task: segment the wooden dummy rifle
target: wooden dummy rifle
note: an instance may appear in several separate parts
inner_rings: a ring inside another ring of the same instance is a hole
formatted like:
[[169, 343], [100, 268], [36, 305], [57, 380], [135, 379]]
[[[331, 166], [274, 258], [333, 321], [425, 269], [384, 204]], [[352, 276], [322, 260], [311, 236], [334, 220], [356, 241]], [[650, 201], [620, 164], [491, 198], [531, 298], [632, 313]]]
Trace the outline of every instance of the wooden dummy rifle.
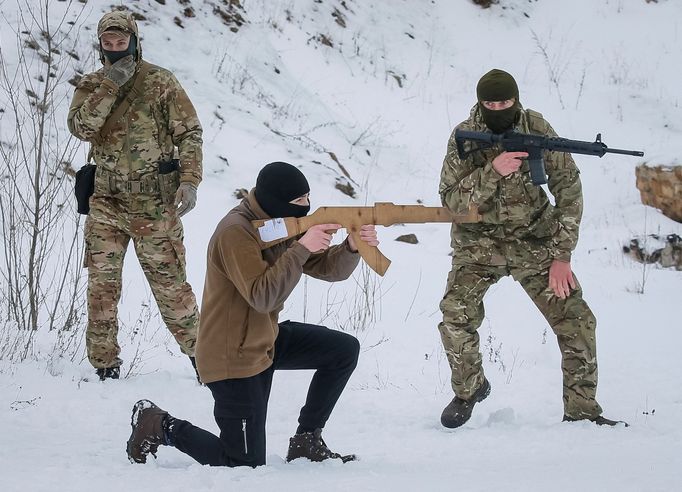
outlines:
[[473, 223], [482, 221], [475, 206], [471, 208], [467, 214], [454, 214], [444, 207], [426, 207], [422, 205], [397, 205], [390, 202], [378, 202], [373, 206], [351, 207], [320, 207], [312, 214], [299, 218], [293, 217], [253, 220], [252, 224], [258, 230], [261, 249], [266, 249], [294, 237], [302, 234], [315, 225], [332, 223], [341, 225], [353, 239], [363, 260], [377, 273], [383, 277], [391, 262], [376, 246], [371, 246], [360, 238], [360, 229], [362, 225], [371, 224], [385, 226], [401, 223], [430, 223], [434, 222], [451, 223]]

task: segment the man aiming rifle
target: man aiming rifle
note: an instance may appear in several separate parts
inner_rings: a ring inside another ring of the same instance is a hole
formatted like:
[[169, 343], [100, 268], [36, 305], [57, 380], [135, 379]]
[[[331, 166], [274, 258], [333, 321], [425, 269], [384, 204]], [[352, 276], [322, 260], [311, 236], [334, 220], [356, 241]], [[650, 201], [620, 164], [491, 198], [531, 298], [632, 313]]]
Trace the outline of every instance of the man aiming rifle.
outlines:
[[[472, 224], [453, 224], [451, 234], [454, 251], [451, 269], [440, 307], [444, 317], [438, 327], [452, 372], [451, 382], [455, 396], [442, 412], [441, 421], [445, 427], [456, 428], [470, 420], [474, 405], [488, 397], [491, 387], [483, 371], [478, 330], [484, 318], [483, 298], [490, 287], [503, 277], [509, 275], [519, 282], [549, 323], [557, 338], [562, 357], [564, 421], [588, 420], [600, 425], [615, 425], [619, 422], [602, 417], [602, 409], [597, 401], [596, 318], [582, 297], [582, 290], [571, 269], [571, 254], [577, 243], [583, 203], [579, 171], [568, 151], [586, 151], [590, 145], [599, 156], [606, 148], [599, 140], [593, 144], [558, 139], [556, 133], [540, 113], [521, 108], [517, 83], [509, 73], [495, 69], [484, 75], [477, 84], [477, 100], [468, 119], [458, 125], [450, 138], [442, 169], [439, 191], [443, 205], [456, 214], [477, 206], [483, 221]], [[549, 190], [556, 202], [551, 204], [543, 188], [536, 185], [545, 181], [545, 164]], [[465, 150], [462, 140], [473, 140], [484, 143], [482, 147]]]

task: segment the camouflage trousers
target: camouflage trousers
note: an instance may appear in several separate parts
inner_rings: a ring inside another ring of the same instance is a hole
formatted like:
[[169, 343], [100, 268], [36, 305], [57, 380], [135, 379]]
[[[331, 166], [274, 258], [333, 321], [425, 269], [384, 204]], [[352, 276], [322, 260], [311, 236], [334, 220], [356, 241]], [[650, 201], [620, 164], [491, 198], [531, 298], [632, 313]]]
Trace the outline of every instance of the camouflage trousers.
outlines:
[[562, 358], [564, 414], [575, 419], [593, 418], [601, 414], [601, 408], [596, 400], [597, 376], [596, 343], [595, 337], [596, 319], [583, 298], [581, 289], [572, 290], [570, 296], [563, 300], [556, 297], [548, 286], [550, 259], [544, 254], [544, 265], [535, 263], [527, 256], [537, 252], [536, 248], [528, 248], [522, 243], [508, 244], [506, 255], [494, 255], [492, 264], [459, 263], [456, 256], [448, 278], [446, 291], [440, 305], [444, 320], [438, 325], [442, 341], [452, 372], [451, 384], [456, 396], [468, 400], [484, 380], [478, 330], [484, 318], [483, 298], [489, 288], [504, 276], [511, 275], [518, 281], [548, 322], [556, 335]]
[[84, 265], [88, 270], [88, 322], [86, 336], [86, 343], [89, 361], [96, 368], [113, 367], [121, 364], [118, 340], [118, 305], [121, 295], [123, 261], [131, 238], [137, 257], [154, 295], [162, 318], [184, 353], [193, 357], [199, 318], [195, 295], [186, 279], [185, 249], [183, 243], [183, 227], [172, 206], [163, 205], [160, 200], [139, 200], [126, 202], [115, 198], [93, 196], [90, 201], [91, 209], [86, 221], [84, 234], [86, 246]]

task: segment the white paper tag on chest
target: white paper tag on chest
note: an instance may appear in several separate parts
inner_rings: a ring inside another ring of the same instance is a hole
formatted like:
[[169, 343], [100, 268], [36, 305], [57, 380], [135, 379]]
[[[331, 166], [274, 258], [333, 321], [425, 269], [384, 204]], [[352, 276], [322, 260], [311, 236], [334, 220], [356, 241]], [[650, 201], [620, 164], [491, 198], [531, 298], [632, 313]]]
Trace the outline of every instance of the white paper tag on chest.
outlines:
[[262, 241], [266, 243], [272, 241], [287, 237], [288, 236], [286, 224], [283, 218], [275, 218], [265, 222], [262, 226], [258, 228], [259, 234]]

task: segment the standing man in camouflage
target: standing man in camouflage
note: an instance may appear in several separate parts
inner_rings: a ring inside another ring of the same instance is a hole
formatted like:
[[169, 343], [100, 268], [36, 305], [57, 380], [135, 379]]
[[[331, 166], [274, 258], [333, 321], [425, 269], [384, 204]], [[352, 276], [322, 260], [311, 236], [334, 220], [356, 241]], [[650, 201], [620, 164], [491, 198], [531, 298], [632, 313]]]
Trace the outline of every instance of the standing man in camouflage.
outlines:
[[[544, 316], [556, 334], [562, 357], [564, 421], [588, 420], [600, 425], [616, 425], [616, 421], [604, 418], [596, 400], [597, 372], [595, 331], [597, 321], [582, 296], [582, 291], [571, 270], [571, 252], [576, 248], [583, 203], [579, 172], [570, 154], [546, 152], [544, 156], [548, 178], [548, 185], [556, 204], [552, 206], [542, 187], [532, 185], [525, 152], [504, 152], [499, 147], [476, 151], [463, 159], [459, 157], [453, 131], [442, 169], [439, 190], [443, 205], [455, 213], [466, 212], [472, 205], [477, 207], [483, 218], [480, 224], [453, 224], [451, 235], [454, 254], [444, 296], [440, 304], [444, 319], [438, 326], [452, 372], [451, 381], [455, 396], [442, 413], [441, 422], [445, 427], [456, 428], [468, 421], [475, 404], [488, 397], [491, 387], [484, 375], [477, 331], [484, 318], [483, 298], [489, 287], [509, 274], [520, 284]], [[517, 83], [509, 73], [495, 69], [484, 75], [477, 84], [477, 103], [471, 111], [469, 118], [456, 127], [465, 130], [500, 133], [513, 129], [519, 132], [556, 136], [553, 129], [540, 113], [521, 108]]]
[[[137, 26], [131, 14], [125, 11], [114, 11], [104, 15], [98, 24], [99, 52], [103, 67], [83, 77], [76, 88], [68, 115], [68, 127], [74, 136], [91, 144], [90, 155], [96, 165], [94, 188], [84, 232], [86, 245], [84, 265], [88, 270], [88, 311], [87, 344], [88, 358], [102, 380], [119, 378], [121, 361], [119, 357], [117, 307], [121, 293], [121, 275], [125, 252], [132, 238], [136, 253], [157, 302], [162, 318], [185, 354], [194, 362], [194, 349], [199, 318], [195, 296], [186, 279], [182, 224], [179, 218], [195, 206], [198, 186], [202, 177], [202, 129], [194, 108], [183, 88], [171, 72], [143, 61]], [[124, 114], [113, 121], [105, 123], [121, 104], [129, 105]]]

